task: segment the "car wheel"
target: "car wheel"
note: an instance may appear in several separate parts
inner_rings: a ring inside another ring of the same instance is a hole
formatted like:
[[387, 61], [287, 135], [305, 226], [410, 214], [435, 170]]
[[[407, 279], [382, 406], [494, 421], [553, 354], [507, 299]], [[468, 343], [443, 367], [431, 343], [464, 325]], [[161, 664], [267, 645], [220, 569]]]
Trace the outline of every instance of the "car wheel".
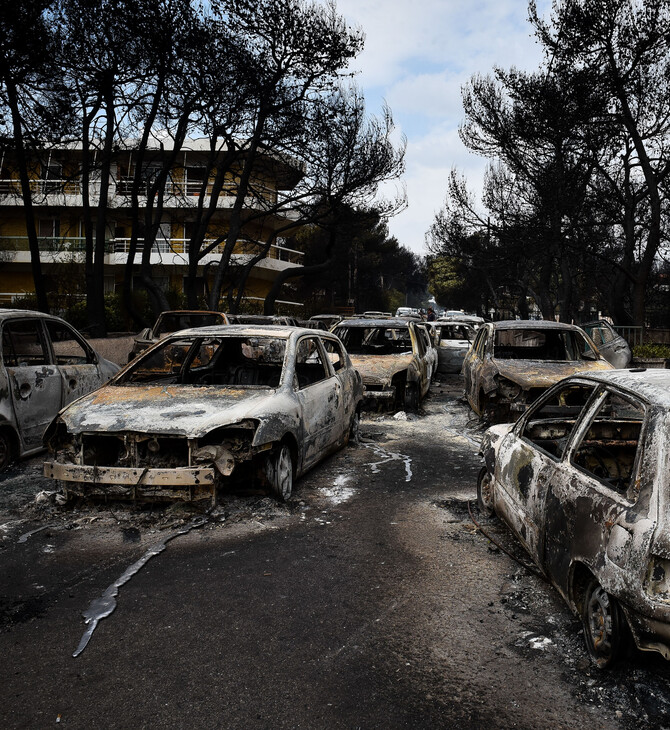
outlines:
[[350, 443], [359, 443], [360, 439], [360, 410], [356, 409], [352, 417], [350, 426], [348, 439]]
[[282, 501], [288, 499], [292, 493], [294, 473], [293, 457], [290, 449], [288, 445], [283, 442], [267, 459], [265, 466], [266, 477], [273, 495]]
[[11, 433], [5, 429], [1, 429], [0, 432], [0, 472], [4, 472], [15, 459], [15, 451], [14, 442]]
[[584, 592], [582, 611], [582, 619], [587, 650], [599, 668], [609, 668], [621, 655], [625, 647], [626, 627], [625, 620], [617, 601], [605, 591], [596, 579], [592, 579]]
[[488, 517], [494, 516], [493, 497], [493, 478], [485, 465], [479, 472], [477, 484], [477, 501], [480, 512]]
[[415, 411], [418, 409], [420, 400], [418, 384], [409, 382], [405, 384], [404, 397], [404, 406], [407, 411]]
[[484, 420], [486, 418], [485, 414], [489, 404], [488, 399], [485, 394], [483, 390], [480, 390], [478, 397], [478, 404], [480, 419]]

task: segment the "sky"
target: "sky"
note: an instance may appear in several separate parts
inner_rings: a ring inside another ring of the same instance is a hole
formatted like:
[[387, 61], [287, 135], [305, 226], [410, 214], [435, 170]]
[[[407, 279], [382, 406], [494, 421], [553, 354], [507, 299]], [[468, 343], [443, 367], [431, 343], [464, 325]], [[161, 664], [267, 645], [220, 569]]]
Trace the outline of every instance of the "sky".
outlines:
[[[390, 106], [397, 129], [407, 137], [406, 171], [402, 180], [407, 190], [408, 208], [389, 221], [389, 231], [404, 246], [421, 255], [425, 255], [425, 234], [445, 200], [448, 175], [454, 166], [465, 175], [472, 190], [480, 197], [486, 160], [469, 153], [460, 140], [457, 129], [463, 120], [461, 86], [474, 74], [491, 72], [494, 66], [532, 70], [540, 66], [542, 55], [527, 21], [527, 0], [337, 0], [337, 10], [352, 24], [360, 27], [366, 35], [365, 48], [350, 68], [356, 72], [355, 81], [364, 92], [368, 113], [379, 115], [384, 101]], [[538, 9], [543, 15], [549, 11], [549, 0], [538, 0]]]

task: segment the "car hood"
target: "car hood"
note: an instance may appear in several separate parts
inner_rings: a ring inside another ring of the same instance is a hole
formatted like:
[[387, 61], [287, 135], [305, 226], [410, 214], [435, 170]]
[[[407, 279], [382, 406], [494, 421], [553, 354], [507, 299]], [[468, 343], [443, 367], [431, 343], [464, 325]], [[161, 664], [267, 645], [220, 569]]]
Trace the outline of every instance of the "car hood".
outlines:
[[549, 387], [563, 378], [582, 372], [589, 372], [613, 369], [609, 363], [603, 360], [595, 361], [570, 361], [566, 362], [550, 361], [515, 360], [493, 359], [494, 364], [500, 376], [504, 377], [526, 389], [533, 387]]
[[411, 352], [407, 354], [379, 355], [349, 355], [353, 365], [359, 372], [364, 382], [390, 382], [391, 378], [397, 373], [407, 369], [412, 361], [414, 356]]
[[441, 340], [437, 350], [444, 349], [448, 350], [453, 349], [470, 348], [471, 344], [468, 340]]
[[70, 433], [95, 432], [117, 433], [124, 431], [157, 434], [182, 435], [196, 438], [205, 434], [214, 428], [236, 423], [260, 413], [270, 413], [269, 402], [277, 395], [275, 390], [230, 389], [213, 386], [173, 386], [137, 385], [133, 386], [106, 386], [80, 399], [62, 411], [59, 416]]

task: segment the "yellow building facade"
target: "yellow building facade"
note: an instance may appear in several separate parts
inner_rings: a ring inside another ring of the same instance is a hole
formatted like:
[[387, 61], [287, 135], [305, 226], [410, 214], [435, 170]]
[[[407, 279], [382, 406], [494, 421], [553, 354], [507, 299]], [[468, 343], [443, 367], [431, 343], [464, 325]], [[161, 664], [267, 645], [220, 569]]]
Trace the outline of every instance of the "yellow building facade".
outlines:
[[[83, 289], [84, 235], [84, 195], [81, 178], [81, 148], [64, 147], [43, 153], [42, 159], [31, 162], [30, 185], [42, 267], [49, 291], [56, 292], [63, 287]], [[208, 140], [189, 140], [175, 156], [167, 144], [149, 152], [142, 170], [143, 179], [149, 181], [165, 164], [162, 155], [172, 155], [174, 159], [165, 188], [159, 229], [150, 253], [152, 276], [164, 289], [183, 292], [188, 260], [188, 245], [203, 208], [210, 205], [216, 167], [212, 159]], [[249, 261], [271, 234], [284, 228], [295, 216], [284, 207], [279, 214], [275, 206], [279, 196], [294, 188], [301, 178], [301, 169], [270, 154], [261, 154], [255, 167], [250, 186], [251, 193], [244, 201], [245, 223], [233, 253], [232, 266], [240, 266]], [[6, 154], [0, 162], [0, 307], [34, 292], [24, 209], [16, 163]], [[107, 199], [104, 292], [114, 292], [122, 286], [131, 236], [131, 188], [136, 169], [133, 149], [115, 151], [111, 167]], [[280, 270], [303, 266], [303, 253], [284, 247], [279, 236], [266, 256], [253, 267], [243, 293], [248, 303], [264, 299]], [[207, 230], [205, 244], [226, 236], [236, 195], [235, 174], [227, 175]], [[223, 246], [223, 242], [199, 260], [198, 281], [204, 293], [207, 273], [219, 261]], [[101, 193], [100, 173], [91, 177], [88, 193], [93, 216]], [[300, 314], [301, 302], [283, 301], [284, 306]], [[138, 275], [143, 244], [140, 240], [134, 268]], [[139, 201], [141, 215], [147, 203], [145, 187]]]

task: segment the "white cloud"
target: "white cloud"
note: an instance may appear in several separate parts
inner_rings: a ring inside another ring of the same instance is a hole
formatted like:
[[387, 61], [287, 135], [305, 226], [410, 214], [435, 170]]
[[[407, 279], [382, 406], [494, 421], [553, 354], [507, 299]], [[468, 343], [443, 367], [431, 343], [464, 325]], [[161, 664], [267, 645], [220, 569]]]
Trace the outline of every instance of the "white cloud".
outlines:
[[[448, 174], [454, 166], [465, 173], [471, 188], [479, 195], [486, 161], [468, 153], [458, 137], [457, 128], [463, 117], [460, 88], [474, 73], [490, 73], [495, 65], [504, 67], [536, 68], [541, 60], [540, 50], [531, 36], [531, 28], [527, 21], [527, 4], [522, 0], [477, 0], [470, 2], [451, 0], [422, 0], [413, 3], [406, 0], [338, 0], [337, 8], [349, 21], [361, 26], [366, 35], [366, 48], [351, 67], [361, 70], [356, 79], [364, 91], [370, 113], [377, 113], [385, 99], [389, 103], [397, 125], [408, 137], [406, 185], [409, 199], [409, 208], [390, 222], [389, 228], [402, 244], [419, 253], [424, 253], [424, 235], [444, 201]], [[538, 4], [541, 12], [547, 12], [549, 0], [541, 0]]]

